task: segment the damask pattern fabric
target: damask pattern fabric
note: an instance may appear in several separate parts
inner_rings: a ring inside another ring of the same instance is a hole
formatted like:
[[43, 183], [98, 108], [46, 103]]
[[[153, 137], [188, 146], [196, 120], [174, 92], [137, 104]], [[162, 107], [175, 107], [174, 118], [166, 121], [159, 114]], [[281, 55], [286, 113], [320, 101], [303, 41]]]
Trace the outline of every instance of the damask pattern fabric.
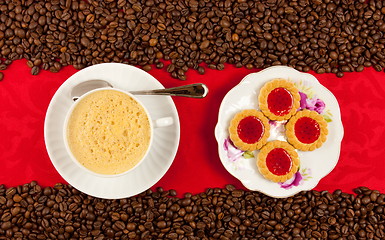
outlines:
[[[51, 98], [60, 85], [70, 76], [77, 71], [72, 67], [66, 67], [58, 73], [43, 71], [38, 76], [32, 76], [24, 60], [14, 61], [4, 73], [4, 79], [0, 83], [0, 184], [4, 184], [8, 187], [26, 183], [35, 180], [44, 186], [52, 186], [58, 182], [65, 183], [51, 163], [45, 148], [44, 137], [44, 123], [45, 113]], [[312, 74], [335, 95], [340, 105], [345, 134], [342, 142], [340, 159], [334, 170], [319, 183], [315, 189], [333, 191], [338, 188], [351, 193], [353, 188], [364, 186], [385, 192], [385, 149], [384, 145], [385, 127], [385, 94], [384, 73], [369, 68], [360, 73], [348, 73], [342, 78], [338, 78], [333, 74]], [[187, 81], [174, 80], [165, 70], [153, 70], [149, 73], [156, 78], [166, 87], [171, 87], [203, 81], [211, 90], [205, 99], [195, 99], [175, 97], [173, 99], [177, 107], [181, 123], [181, 137], [178, 152], [172, 166], [166, 174], [154, 187], [161, 186], [166, 189], [175, 189], [180, 192], [201, 192], [208, 187], [221, 187], [229, 183], [242, 187], [240, 182], [229, 174], [222, 165], [219, 159], [214, 133], [220, 104], [225, 94], [248, 74], [258, 70], [248, 70], [244, 68], [236, 68], [227, 65], [224, 71], [209, 70], [203, 76], [192, 70], [187, 73]]]

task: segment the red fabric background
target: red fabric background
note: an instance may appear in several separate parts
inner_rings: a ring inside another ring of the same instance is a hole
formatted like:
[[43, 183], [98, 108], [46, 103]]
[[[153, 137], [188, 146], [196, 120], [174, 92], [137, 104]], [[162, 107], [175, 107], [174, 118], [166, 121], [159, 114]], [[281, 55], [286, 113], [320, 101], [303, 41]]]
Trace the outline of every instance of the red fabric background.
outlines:
[[[8, 187], [26, 183], [35, 180], [44, 186], [51, 186], [58, 182], [66, 183], [57, 172], [50, 161], [45, 148], [43, 133], [45, 113], [51, 98], [59, 86], [70, 76], [77, 71], [72, 67], [66, 67], [58, 73], [43, 71], [37, 76], [32, 76], [25, 60], [15, 62], [3, 72], [5, 76], [0, 85], [0, 184], [4, 184]], [[385, 167], [384, 154], [385, 118], [384, 109], [385, 95], [384, 72], [376, 72], [370, 68], [361, 73], [348, 73], [342, 78], [338, 78], [333, 74], [312, 74], [335, 95], [340, 105], [345, 134], [342, 144], [340, 159], [335, 169], [317, 185], [316, 190], [330, 190], [341, 189], [347, 192], [358, 186], [365, 186], [385, 192]], [[179, 113], [181, 124], [181, 138], [178, 153], [169, 171], [154, 187], [161, 186], [166, 189], [175, 189], [180, 193], [190, 192], [195, 193], [201, 192], [210, 187], [221, 187], [229, 183], [242, 187], [239, 181], [226, 172], [219, 159], [214, 132], [220, 103], [227, 92], [242, 80], [244, 76], [257, 70], [238, 69], [227, 65], [224, 71], [207, 70], [206, 74], [200, 75], [192, 70], [188, 71], [187, 82], [174, 79], [164, 70], [151, 69], [150, 73], [166, 87], [171, 87], [198, 82], [206, 83], [210, 90], [209, 94], [205, 99], [173, 98]]]

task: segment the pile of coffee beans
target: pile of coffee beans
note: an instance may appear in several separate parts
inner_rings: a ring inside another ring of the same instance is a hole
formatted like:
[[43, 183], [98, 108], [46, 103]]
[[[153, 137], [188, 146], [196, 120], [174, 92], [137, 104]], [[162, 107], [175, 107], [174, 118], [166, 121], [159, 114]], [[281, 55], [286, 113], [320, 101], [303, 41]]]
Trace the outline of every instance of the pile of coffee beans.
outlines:
[[334, 73], [341, 78], [344, 72], [362, 71], [366, 67], [373, 67], [380, 72], [385, 66], [385, 2], [381, 0], [260, 0], [253, 1], [241, 0], [108, 0], [52, 0], [46, 1], [24, 0], [0, 0], [0, 70], [4, 70], [14, 59], [26, 58], [32, 74], [37, 75], [41, 69], [57, 72], [64, 66], [71, 65], [78, 69], [91, 65], [104, 62], [121, 62], [142, 67], [148, 72], [153, 66], [166, 69], [175, 78], [186, 80], [185, 72], [192, 68], [203, 74], [206, 67], [221, 70], [225, 67], [224, 63], [230, 63], [237, 67], [256, 68], [263, 68], [274, 65], [287, 65], [306, 72], [312, 69], [318, 73]]
[[159, 187], [155, 191], [149, 190], [134, 197], [117, 200], [108, 200], [92, 197], [78, 191], [69, 185], [57, 184], [53, 187], [41, 187], [34, 181], [26, 185], [6, 189], [4, 185], [0, 185], [0, 239], [166, 239], [331, 239], [385, 239], [385, 195], [362, 186], [355, 190], [356, 195], [344, 193], [337, 189], [334, 193], [311, 191], [303, 192], [289, 198], [277, 199], [266, 196], [260, 193], [237, 189], [231, 185], [221, 188], [208, 189], [202, 193], [194, 195], [187, 193], [180, 199], [174, 189], [167, 191]]

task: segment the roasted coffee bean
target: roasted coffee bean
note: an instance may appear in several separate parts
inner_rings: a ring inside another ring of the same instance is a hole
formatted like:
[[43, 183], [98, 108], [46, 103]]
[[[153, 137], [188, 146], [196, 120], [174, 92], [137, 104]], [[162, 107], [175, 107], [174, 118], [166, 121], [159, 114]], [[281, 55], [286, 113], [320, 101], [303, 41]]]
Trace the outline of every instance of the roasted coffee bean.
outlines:
[[242, 196], [244, 195], [242, 194], [244, 194], [242, 190], [236, 190], [232, 191], [231, 195], [234, 197], [238, 198]]
[[351, 218], [354, 217], [354, 213], [355, 215], [354, 210], [350, 209], [349, 208], [346, 212], [347, 217]]
[[81, 193], [69, 185], [58, 184], [53, 188], [47, 187], [43, 189], [34, 182], [20, 186], [6, 189], [0, 185], [0, 228], [0, 233], [8, 237], [20, 238], [43, 239], [48, 237], [52, 239], [85, 238], [103, 239], [108, 238], [125, 239], [129, 238], [186, 239], [194, 235], [200, 239], [206, 238], [237, 239], [241, 236], [248, 239], [274, 239], [278, 238], [333, 239], [343, 238], [352, 239], [350, 236], [381, 239], [385, 237], [382, 222], [384, 218], [383, 206], [385, 195], [367, 188], [354, 189], [356, 196], [338, 190], [333, 193], [312, 191], [302, 192], [292, 197], [275, 199], [261, 193], [237, 189], [232, 185], [227, 185], [223, 188], [208, 189], [204, 192], [196, 195], [187, 192], [183, 198], [178, 198], [175, 190], [168, 191], [158, 186], [154, 191], [148, 190], [134, 197], [117, 200], [101, 200]]
[[4, 77], [4, 73], [2, 72], [0, 72], [0, 81], [2, 81]]
[[205, 69], [201, 66], [199, 66], [198, 69], [198, 73], [200, 74], [204, 74], [205, 73]]
[[221, 63], [217, 65], [217, 70], [224, 70], [225, 67], [223, 63]]
[[152, 69], [151, 65], [145, 65], [144, 67], [143, 65], [143, 70], [148, 72], [149, 71]]
[[27, 63], [33, 75], [39, 74], [40, 69], [58, 72], [63, 66], [72, 65], [77, 69], [104, 62], [122, 62], [143, 67], [147, 71], [153, 63], [158, 68], [164, 68], [159, 59], [172, 60], [171, 64], [177, 67], [169, 73], [174, 77], [185, 81], [185, 72], [191, 67], [203, 75], [203, 65], [222, 71], [225, 62], [237, 67], [260, 68], [276, 65], [288, 65], [302, 71], [313, 70], [319, 74], [331, 72], [342, 78], [344, 72], [363, 71], [365, 67], [372, 67], [377, 71], [382, 71], [385, 66], [385, 48], [383, 15], [385, 11], [382, 2], [373, 0], [351, 4], [348, 0], [323, 2], [319, 0], [305, 1], [272, 0], [264, 1], [197, 1], [173, 0], [166, 2], [156, 0], [108, 1], [51, 1], [17, 1], [1, 5], [0, 34], [0, 59], [5, 59], [0, 65], [0, 70], [5, 70], [14, 59], [27, 58]]
[[13, 215], [9, 212], [5, 212], [7, 213], [3, 213], [2, 217], [1, 215], [1, 220], [2, 222], [6, 222], [10, 220], [12, 216]]
[[7, 230], [13, 227], [12, 226], [12, 225], [10, 221], [5, 221], [7, 222], [3, 222], [0, 227], [2, 230]]
[[9, 199], [13, 197], [16, 193], [17, 192], [16, 188], [12, 187], [10, 188], [8, 188], [5, 193], [7, 198]]
[[163, 229], [167, 227], [167, 223], [165, 221], [161, 221], [157, 223], [157, 227], [161, 229]]
[[209, 47], [210, 43], [210, 41], [209, 40], [204, 40], [200, 45], [200, 47], [201, 49], [205, 49]]
[[37, 75], [40, 71], [39, 67], [38, 66], [34, 66], [31, 70], [31, 74], [33, 75]]
[[7, 65], [5, 64], [0, 64], [0, 70], [6, 70], [7, 69]]

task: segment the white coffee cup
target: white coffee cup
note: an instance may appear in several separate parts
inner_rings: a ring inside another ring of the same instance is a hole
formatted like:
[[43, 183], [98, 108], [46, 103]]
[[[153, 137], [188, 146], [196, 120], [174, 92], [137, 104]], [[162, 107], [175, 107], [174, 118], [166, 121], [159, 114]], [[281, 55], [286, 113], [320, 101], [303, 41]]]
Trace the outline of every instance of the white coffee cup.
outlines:
[[[88, 172], [101, 177], [116, 177], [126, 174], [139, 166], [146, 157], [152, 145], [154, 128], [161, 127], [166, 127], [173, 124], [173, 117], [166, 117], [154, 120], [151, 117], [146, 107], [134, 96], [128, 92], [114, 88], [107, 87], [95, 89], [88, 92], [81, 96], [71, 107], [66, 116], [63, 132], [65, 146], [72, 160], [81, 168]], [[127, 103], [131, 102], [139, 115], [137, 118], [125, 112], [123, 103]], [[90, 118], [93, 122], [89, 124], [84, 118], [85, 114], [89, 114], [94, 117], [99, 116], [98, 120]], [[129, 159], [130, 154], [123, 154], [129, 150], [129, 153], [136, 152], [136, 148], [142, 148], [137, 153], [134, 159]], [[145, 135], [145, 142], [131, 141], [131, 140], [142, 136]], [[101, 101], [108, 99], [103, 99], [104, 95], [111, 97], [111, 104]], [[105, 124], [107, 120], [115, 119], [122, 124], [116, 124], [113, 122]], [[96, 106], [100, 103], [101, 108], [105, 107], [109, 112], [104, 112]], [[114, 101], [121, 99], [119, 104], [112, 108]], [[129, 122], [129, 119], [136, 119], [136, 122]], [[108, 142], [119, 142], [115, 144], [105, 144]], [[124, 157], [120, 159], [115, 159], [118, 155]], [[127, 122], [123, 119], [118, 117], [127, 117]], [[115, 145], [122, 142], [127, 145]], [[100, 134], [103, 134], [104, 139], [100, 139]], [[120, 136], [121, 131], [127, 135]], [[96, 138], [92, 144], [90, 139]], [[92, 99], [97, 102], [89, 103]], [[132, 131], [127, 133], [127, 128]], [[119, 164], [124, 166], [119, 169]], [[78, 124], [84, 124], [84, 128]], [[108, 151], [113, 150], [107, 154], [106, 147]], [[146, 124], [137, 123], [141, 121]], [[137, 134], [132, 135], [135, 130]], [[96, 158], [92, 163], [92, 158]], [[104, 144], [100, 147], [99, 143]], [[133, 144], [140, 145], [135, 147]], [[144, 128], [140, 129], [143, 124]], [[84, 141], [89, 143], [87, 145]]]

